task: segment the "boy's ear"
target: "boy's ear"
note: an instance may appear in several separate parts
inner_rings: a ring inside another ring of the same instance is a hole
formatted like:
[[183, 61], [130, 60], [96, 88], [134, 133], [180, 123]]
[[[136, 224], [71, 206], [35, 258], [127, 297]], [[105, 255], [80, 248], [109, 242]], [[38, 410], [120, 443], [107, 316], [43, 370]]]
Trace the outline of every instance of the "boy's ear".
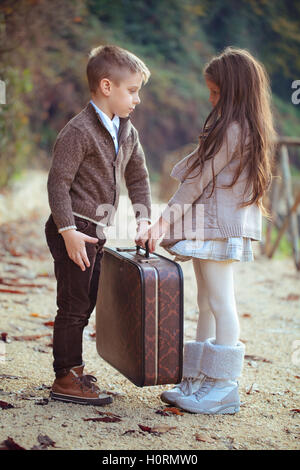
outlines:
[[99, 83], [99, 87], [101, 91], [105, 96], [109, 96], [111, 91], [111, 81], [109, 79], [105, 78], [103, 78]]

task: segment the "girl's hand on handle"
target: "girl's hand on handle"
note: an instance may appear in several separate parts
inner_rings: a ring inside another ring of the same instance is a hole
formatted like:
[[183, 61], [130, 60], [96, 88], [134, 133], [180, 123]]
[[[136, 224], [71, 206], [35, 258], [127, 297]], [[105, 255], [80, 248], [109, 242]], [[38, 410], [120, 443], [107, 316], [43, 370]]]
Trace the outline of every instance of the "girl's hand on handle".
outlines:
[[147, 221], [143, 220], [138, 223], [135, 239], [135, 241], [136, 245], [143, 246], [141, 247], [145, 248], [145, 244], [148, 238], [147, 237], [148, 230], [149, 226], [149, 224]]
[[136, 245], [140, 246], [144, 248], [145, 248], [146, 241], [148, 240], [148, 231], [149, 225], [147, 224], [142, 227], [138, 227], [137, 232], [135, 239], [135, 241]]
[[169, 226], [169, 224], [162, 218], [160, 218], [152, 225], [146, 230], [142, 233], [139, 234], [139, 239], [135, 241], [139, 245], [145, 248], [145, 244], [148, 239], [149, 252], [151, 253], [155, 251], [157, 242], [166, 231]]
[[151, 233], [150, 229], [148, 229], [141, 233], [141, 232], [138, 233], [138, 237], [135, 238], [135, 243], [145, 249], [146, 247], [146, 242], [148, 241], [149, 252], [153, 252], [155, 249], [156, 244], [157, 240], [153, 240], [151, 237]]
[[68, 255], [81, 269], [83, 271], [85, 271], [86, 267], [90, 267], [90, 263], [87, 254], [86, 250], [85, 243], [94, 243], [94, 244], [98, 242], [98, 238], [92, 237], [75, 230], [76, 229], [69, 229], [71, 230], [66, 230], [61, 233], [64, 239], [65, 244]]

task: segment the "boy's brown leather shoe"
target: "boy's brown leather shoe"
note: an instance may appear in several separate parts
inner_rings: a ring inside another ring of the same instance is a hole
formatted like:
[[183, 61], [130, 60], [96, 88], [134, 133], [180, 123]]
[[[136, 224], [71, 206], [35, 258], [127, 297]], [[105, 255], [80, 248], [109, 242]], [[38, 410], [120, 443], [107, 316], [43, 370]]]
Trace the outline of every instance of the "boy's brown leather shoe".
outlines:
[[73, 367], [67, 375], [55, 379], [50, 393], [51, 398], [62, 401], [88, 405], [104, 405], [112, 402], [112, 397], [106, 393], [101, 393], [99, 387], [94, 384], [97, 380], [93, 375], [83, 375], [83, 369], [84, 365], [81, 366]]

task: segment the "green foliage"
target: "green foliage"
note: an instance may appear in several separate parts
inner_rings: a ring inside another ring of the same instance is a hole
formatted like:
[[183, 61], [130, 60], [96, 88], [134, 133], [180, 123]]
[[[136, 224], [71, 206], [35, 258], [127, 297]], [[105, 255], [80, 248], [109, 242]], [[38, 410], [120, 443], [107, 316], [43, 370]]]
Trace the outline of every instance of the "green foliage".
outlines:
[[[285, 135], [299, 135], [300, 108], [291, 103], [291, 81], [300, 78], [299, 28], [300, 6], [298, 1], [244, 0], [184, 0], [151, 0], [144, 2], [137, 0], [74, 0], [68, 3], [57, 0], [3, 0], [0, 4], [0, 79], [6, 79], [8, 104], [0, 107], [0, 187], [7, 183], [17, 169], [30, 163], [35, 155], [45, 152], [49, 157], [57, 134], [67, 121], [82, 109], [89, 99], [85, 70], [89, 51], [100, 44], [112, 43], [128, 49], [142, 58], [151, 70], [151, 80], [141, 92], [142, 103], [133, 114], [133, 121], [139, 130], [153, 176], [159, 174], [162, 160], [167, 152], [190, 142], [196, 142], [200, 129], [210, 109], [207, 90], [202, 77], [203, 65], [215, 54], [229, 45], [247, 48], [263, 62], [271, 76], [277, 131]], [[291, 153], [293, 163], [297, 165], [299, 150]]]
[[25, 166], [33, 151], [33, 146], [31, 140], [31, 131], [29, 121], [29, 108], [25, 103], [25, 95], [29, 94], [32, 90], [32, 80], [30, 71], [28, 69], [22, 70], [15, 68], [7, 67], [4, 77], [7, 91], [6, 102], [8, 104], [0, 106], [0, 131], [1, 135], [0, 144], [0, 187], [8, 183], [15, 173], [19, 172]]
[[[292, 247], [286, 235], [287, 234], [284, 234], [281, 239], [279, 243], [279, 245], [276, 251], [273, 256], [274, 256], [274, 259], [284, 259], [292, 256]], [[271, 243], [273, 247], [273, 245], [277, 239], [278, 231], [275, 227], [272, 227], [271, 234]], [[266, 230], [265, 226], [263, 230], [264, 236], [266, 231]], [[300, 250], [300, 246], [299, 244], [299, 248]]]
[[276, 119], [278, 130], [282, 135], [291, 136], [298, 136], [299, 134], [300, 111], [300, 107], [292, 104], [291, 99], [287, 100], [284, 100], [276, 95], [273, 95], [273, 101], [277, 114]]
[[178, 65], [194, 65], [199, 68], [199, 59], [195, 65], [189, 61], [189, 52], [194, 41], [199, 39], [198, 34], [199, 27], [193, 15], [188, 13], [188, 7], [194, 3], [190, 1], [172, 0], [165, 1], [157, 0], [152, 0], [145, 2], [138, 0], [116, 0], [112, 3], [105, 0], [89, 0], [87, 3], [90, 12], [97, 17], [102, 24], [114, 32], [114, 39], [118, 42], [125, 40], [133, 46], [139, 47], [145, 57], [152, 58], [159, 61], [162, 60]]
[[221, 0], [212, 1], [207, 0], [200, 2], [206, 5], [206, 14], [201, 23], [214, 47], [220, 52], [225, 46], [232, 45], [248, 49], [263, 62], [272, 78], [272, 88], [274, 92], [286, 100], [290, 98], [290, 85], [292, 81], [300, 78], [300, 57], [299, 53], [300, 43], [300, 2], [291, 0], [278, 0], [274, 2], [270, 0], [229, 0], [225, 2]]

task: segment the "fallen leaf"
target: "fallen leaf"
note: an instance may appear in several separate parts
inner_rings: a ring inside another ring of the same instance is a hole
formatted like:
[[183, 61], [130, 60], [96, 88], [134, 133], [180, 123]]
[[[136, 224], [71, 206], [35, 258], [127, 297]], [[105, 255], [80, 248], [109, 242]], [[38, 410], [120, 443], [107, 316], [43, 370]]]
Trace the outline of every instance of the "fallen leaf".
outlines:
[[138, 424], [139, 427], [142, 431], [157, 435], [170, 431], [172, 429], [176, 429], [176, 427], [172, 427], [165, 425], [158, 425], [152, 428], [150, 427]]
[[10, 437], [9, 436], [6, 440], [1, 443], [0, 451], [1, 450], [26, 450], [26, 449], [18, 444]]
[[40, 385], [36, 387], [35, 386], [35, 390], [50, 390], [52, 387], [48, 385], [44, 384], [43, 384], [41, 385]]
[[22, 253], [16, 251], [15, 249], [11, 248], [10, 247], [9, 251], [12, 256], [19, 257], [23, 255]]
[[18, 266], [22, 267], [27, 268], [27, 266], [25, 264], [17, 262], [9, 261], [6, 262], [11, 265]]
[[42, 323], [46, 326], [50, 326], [53, 327], [54, 325], [54, 321], [49, 321]]
[[0, 283], [3, 285], [15, 287], [30, 287], [37, 288], [46, 287], [48, 286], [38, 284], [28, 283], [29, 284], [24, 283], [20, 284], [17, 279], [3, 280], [5, 279], [0, 278]]
[[[32, 394], [26, 395], [25, 393], [21, 393], [18, 397], [19, 399], [31, 401], [36, 400], [37, 397], [36, 396]], [[19, 393], [22, 391], [18, 392]]]
[[38, 442], [45, 448], [49, 446], [54, 447], [55, 447], [55, 443], [50, 437], [46, 435], [42, 435], [40, 434], [37, 439], [38, 439]]
[[17, 287], [35, 287], [39, 288], [44, 287], [48, 288], [49, 287], [44, 285], [46, 284], [17, 284]]
[[300, 409], [291, 409], [290, 411], [294, 412], [295, 413], [300, 413]]
[[146, 432], [150, 432], [150, 433], [152, 432], [152, 428], [142, 425], [138, 424], [139, 428], [143, 431]]
[[35, 405], [39, 405], [43, 406], [48, 404], [49, 403], [49, 399], [47, 398], [43, 398], [41, 399], [40, 399], [36, 401], [35, 400]]
[[256, 383], [252, 383], [249, 387], [246, 388], [246, 394], [248, 394], [248, 395], [252, 393], [253, 392], [259, 392], [259, 388], [257, 384]]
[[98, 414], [102, 416], [103, 417], [84, 418], [85, 421], [93, 421], [95, 422], [99, 421], [106, 422], [119, 422], [122, 420], [121, 416], [120, 416], [108, 411], [107, 412], [97, 411]]
[[35, 346], [34, 348], [33, 346], [33, 350], [41, 353], [45, 353], [48, 354], [49, 352], [49, 351], [44, 349], [40, 347]]
[[121, 416], [115, 414], [111, 412], [106, 411], [108, 412], [97, 411], [98, 414], [102, 416], [109, 416], [119, 418], [121, 418]]
[[28, 377], [17, 376], [4, 374], [0, 374], [0, 380], [1, 378], [8, 379], [17, 379], [26, 378]]
[[162, 410], [158, 410], [154, 413], [164, 416], [170, 416], [168, 413]]
[[8, 342], [10, 341], [7, 339], [8, 333], [6, 332], [2, 332], [0, 335], [0, 340], [2, 340], [2, 341], [7, 343]]
[[245, 355], [244, 357], [245, 359], [249, 359], [251, 360], [264, 362], [268, 363], [272, 363], [272, 361], [262, 357], [254, 355]]
[[208, 436], [204, 434], [196, 433], [195, 436], [196, 440], [198, 441], [211, 443], [215, 442], [215, 440]]
[[234, 438], [230, 436], [227, 436], [227, 438], [224, 442], [227, 448], [230, 450], [236, 449], [236, 446], [234, 444]]
[[1, 409], [5, 409], [14, 408], [14, 405], [8, 403], [4, 401], [1, 401], [0, 399], [0, 407]]
[[97, 417], [87, 418], [83, 418], [84, 421], [103, 422], [109, 423], [116, 422], [120, 422], [121, 420], [121, 418], [109, 416], [105, 416], [103, 417]]
[[5, 293], [23, 294], [27, 294], [24, 292], [16, 290], [4, 289], [0, 289], [0, 292]]
[[175, 407], [168, 407], [170, 408], [166, 408], [162, 411], [170, 413], [177, 415], [184, 415], [184, 413], [177, 408]]
[[243, 313], [241, 316], [244, 318], [249, 318], [253, 316], [249, 313]]
[[158, 425], [152, 428], [152, 432], [163, 433], [165, 433], [173, 429], [175, 429], [177, 428], [173, 426], [173, 427], [162, 424], [163, 425]]
[[17, 341], [31, 341], [47, 336], [51, 336], [51, 334], [49, 332], [48, 334], [34, 335], [17, 336], [13, 336], [12, 338]]
[[124, 432], [123, 435], [135, 433], [137, 431], [133, 430], [128, 430]]
[[93, 338], [97, 337], [96, 336], [96, 326], [94, 323], [93, 328], [94, 331], [89, 333], [89, 336]]
[[283, 297], [281, 298], [282, 300], [291, 301], [295, 301], [300, 299], [300, 295], [292, 293], [289, 293], [287, 297]]

